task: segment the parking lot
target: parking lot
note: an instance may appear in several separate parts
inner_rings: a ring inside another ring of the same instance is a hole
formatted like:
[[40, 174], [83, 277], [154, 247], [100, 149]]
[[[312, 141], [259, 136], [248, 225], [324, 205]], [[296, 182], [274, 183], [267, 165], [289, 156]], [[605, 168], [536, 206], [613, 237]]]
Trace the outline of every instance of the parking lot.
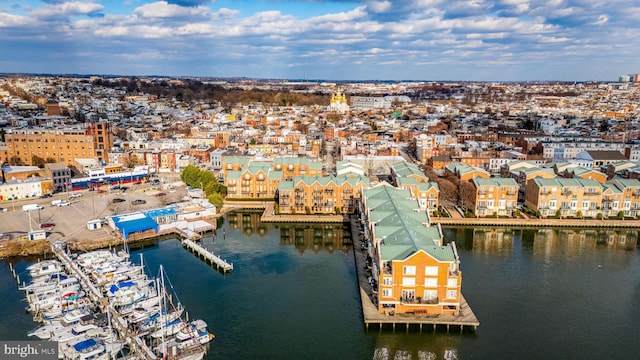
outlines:
[[[49, 224], [47, 231], [49, 241], [63, 240], [69, 242], [76, 240], [93, 239], [101, 239], [113, 236], [107, 226], [97, 230], [91, 231], [86, 228], [87, 221], [97, 219], [104, 219], [109, 216], [143, 210], [162, 207], [173, 202], [177, 202], [187, 194], [184, 186], [169, 190], [163, 190], [139, 186], [131, 186], [125, 191], [108, 189], [103, 192], [83, 190], [70, 193], [59, 193], [50, 198], [4, 202], [0, 206], [6, 208], [7, 212], [0, 212], [0, 232], [6, 239], [15, 239], [27, 235], [30, 230], [39, 230], [42, 224]], [[42, 209], [28, 212], [22, 211], [22, 205], [35, 204], [41, 205]], [[51, 202], [57, 200], [64, 200], [68, 202], [69, 206], [52, 206]], [[119, 202], [114, 202], [114, 199], [123, 199]], [[166, 195], [157, 196], [160, 192]]]

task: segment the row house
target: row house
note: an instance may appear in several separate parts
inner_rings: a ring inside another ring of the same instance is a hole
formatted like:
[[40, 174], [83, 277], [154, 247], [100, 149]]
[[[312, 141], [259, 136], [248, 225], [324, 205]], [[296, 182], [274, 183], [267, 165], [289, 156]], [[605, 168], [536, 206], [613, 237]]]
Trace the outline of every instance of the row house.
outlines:
[[391, 176], [394, 182], [394, 185], [402, 189], [410, 190], [413, 197], [419, 201], [420, 209], [425, 210], [431, 213], [437, 209], [439, 204], [439, 196], [440, 192], [437, 183], [429, 181], [428, 177], [416, 166], [410, 163], [405, 162], [401, 162], [391, 165]]
[[[606, 215], [611, 216], [619, 214], [621, 211], [625, 217], [630, 217], [637, 218], [640, 214], [640, 180], [636, 179], [628, 179], [616, 178], [609, 181], [605, 190], [602, 202], [602, 208], [612, 215]], [[607, 196], [605, 202], [605, 196]]]
[[525, 205], [537, 212], [543, 217], [559, 215], [563, 217], [596, 217], [601, 211], [603, 191], [603, 185], [593, 179], [567, 178], [563, 178], [545, 179], [538, 177], [529, 182], [525, 191]]
[[306, 213], [319, 214], [353, 214], [355, 210], [356, 200], [360, 199], [363, 189], [368, 188], [370, 184], [368, 178], [360, 176], [327, 176], [323, 177], [317, 176], [300, 176], [291, 181], [281, 181], [278, 190], [278, 197], [279, 212], [282, 214], [302, 214]]
[[228, 171], [224, 179], [224, 184], [227, 188], [227, 197], [237, 199], [270, 199], [274, 198], [276, 191], [283, 176], [282, 172], [271, 170], [271, 162], [252, 162], [246, 167], [239, 171]]
[[51, 194], [54, 189], [53, 180], [39, 177], [31, 177], [24, 180], [10, 180], [0, 184], [0, 201], [8, 201], [22, 199], [30, 199], [37, 198], [45, 194]]
[[378, 312], [386, 314], [405, 313], [417, 315], [438, 314], [458, 314], [460, 309], [462, 272], [459, 267], [459, 259], [454, 242], [444, 246], [439, 228], [430, 224], [428, 214], [420, 209], [418, 204], [408, 190], [399, 189], [385, 183], [363, 191], [362, 211], [365, 222], [365, 237], [367, 238], [375, 291], [378, 297]]
[[511, 178], [502, 178], [498, 177], [492, 178], [485, 178], [475, 177], [471, 181], [475, 189], [475, 198], [470, 207], [475, 215], [480, 217], [493, 215], [502, 216], [512, 216], [517, 204], [519, 187], [516, 181]]

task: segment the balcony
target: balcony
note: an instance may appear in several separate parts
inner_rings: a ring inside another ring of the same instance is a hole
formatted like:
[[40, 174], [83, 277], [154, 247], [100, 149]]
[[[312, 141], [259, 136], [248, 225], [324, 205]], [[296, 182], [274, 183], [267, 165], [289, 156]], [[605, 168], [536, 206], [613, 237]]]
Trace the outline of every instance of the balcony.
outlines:
[[584, 192], [584, 196], [593, 196], [600, 195], [601, 193], [597, 191], [590, 191], [588, 190]]
[[401, 297], [400, 301], [404, 304], [434, 304], [434, 305], [439, 303], [439, 298], [435, 297], [437, 298], [424, 299], [420, 297]]

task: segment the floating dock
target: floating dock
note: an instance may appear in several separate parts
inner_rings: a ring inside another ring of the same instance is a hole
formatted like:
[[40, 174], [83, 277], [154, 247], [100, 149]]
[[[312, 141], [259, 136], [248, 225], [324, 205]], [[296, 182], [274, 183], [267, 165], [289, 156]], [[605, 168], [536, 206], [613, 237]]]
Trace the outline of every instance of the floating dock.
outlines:
[[185, 247], [193, 252], [203, 259], [211, 264], [216, 266], [216, 268], [226, 273], [232, 271], [234, 267], [232, 263], [229, 263], [211, 252], [203, 247], [190, 240], [183, 240], [182, 243]]

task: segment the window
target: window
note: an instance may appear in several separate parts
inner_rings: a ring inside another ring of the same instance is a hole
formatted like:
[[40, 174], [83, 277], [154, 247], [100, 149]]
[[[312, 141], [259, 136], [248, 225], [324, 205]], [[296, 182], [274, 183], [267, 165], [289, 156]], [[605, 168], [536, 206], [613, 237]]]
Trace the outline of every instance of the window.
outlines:
[[383, 277], [383, 285], [393, 285], [393, 281], [392, 277]]
[[404, 266], [403, 269], [403, 275], [415, 275], [416, 273], [416, 267], [414, 266]]
[[446, 298], [449, 299], [456, 299], [458, 294], [457, 290], [447, 290], [446, 294]]
[[412, 278], [404, 277], [402, 283], [403, 286], [415, 286], [415, 278]]
[[438, 274], [438, 267], [436, 266], [426, 266], [425, 269], [425, 275], [432, 276], [437, 276]]
[[382, 291], [382, 297], [391, 297], [393, 296], [393, 292], [392, 289], [388, 288], [383, 288]]
[[449, 280], [448, 278], [447, 286], [450, 287], [457, 287], [458, 281], [457, 283], [457, 278], [450, 278]]
[[437, 278], [425, 278], [425, 287], [430, 287], [432, 288], [437, 287]]
[[436, 300], [437, 298], [437, 290], [425, 290], [424, 293], [424, 300]]

